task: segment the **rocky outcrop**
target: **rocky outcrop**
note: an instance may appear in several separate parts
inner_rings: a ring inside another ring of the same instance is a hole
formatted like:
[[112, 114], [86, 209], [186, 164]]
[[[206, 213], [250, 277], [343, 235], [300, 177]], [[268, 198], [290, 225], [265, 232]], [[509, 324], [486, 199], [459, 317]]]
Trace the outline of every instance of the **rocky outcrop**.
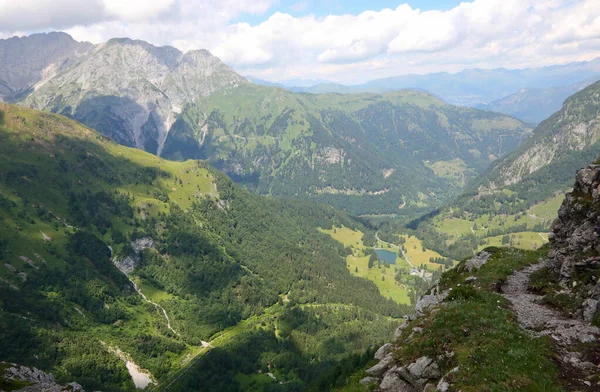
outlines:
[[442, 293], [437, 285], [431, 289], [430, 294], [427, 294], [420, 297], [415, 306], [415, 308], [417, 315], [423, 315], [426, 310], [439, 306], [447, 297], [449, 293], [448, 289]]
[[549, 236], [551, 248], [548, 264], [558, 282], [565, 292], [581, 304], [579, 315], [590, 323], [599, 311], [600, 287], [600, 165], [591, 165], [578, 171], [573, 191], [565, 196], [565, 199], [558, 212], [558, 217], [552, 225], [552, 230]]
[[42, 371], [34, 367], [32, 368], [4, 362], [0, 362], [0, 369], [4, 369], [0, 375], [1, 386], [5, 385], [9, 390], [25, 392], [85, 392], [81, 385], [74, 382], [64, 385], [57, 384], [53, 376]]
[[468, 272], [472, 272], [479, 269], [485, 264], [486, 264], [491, 255], [489, 252], [485, 251], [481, 251], [474, 256], [465, 263], [465, 268]]
[[122, 272], [126, 275], [131, 274], [140, 261], [140, 253], [145, 249], [154, 247], [154, 242], [152, 238], [148, 237], [143, 237], [130, 242], [131, 249], [133, 250], [133, 253], [120, 258], [117, 257], [113, 259], [115, 266]]

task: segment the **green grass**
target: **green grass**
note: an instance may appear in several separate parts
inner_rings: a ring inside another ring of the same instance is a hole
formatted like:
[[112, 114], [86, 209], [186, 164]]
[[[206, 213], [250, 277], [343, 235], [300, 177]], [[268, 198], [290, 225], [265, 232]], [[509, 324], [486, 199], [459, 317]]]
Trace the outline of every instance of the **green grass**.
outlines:
[[545, 201], [530, 208], [528, 212], [542, 219], [549, 220], [555, 219], [557, 215], [557, 212], [564, 199], [564, 194], [560, 193], [549, 199]]
[[431, 263], [429, 261], [430, 258], [445, 258], [440, 254], [432, 250], [426, 248], [423, 251], [423, 245], [420, 239], [414, 236], [408, 236], [404, 235], [403, 237], [406, 241], [404, 245], [406, 253], [412, 264], [418, 267], [422, 264], [427, 266], [428, 270], [438, 270], [441, 264]]
[[425, 161], [424, 164], [433, 171], [436, 176], [450, 180], [457, 186], [464, 187], [469, 178], [475, 177], [476, 172], [469, 168], [467, 164], [461, 158], [455, 158], [455, 159], [444, 161], [437, 161], [433, 162]]
[[548, 242], [548, 236], [546, 233], [528, 232], [518, 232], [509, 234], [512, 243], [503, 245], [502, 242], [503, 235], [494, 236], [485, 238], [486, 244], [480, 245], [479, 250], [481, 250], [489, 246], [511, 246], [519, 249], [528, 250], [534, 250], [539, 248]]
[[556, 381], [558, 372], [551, 359], [550, 338], [536, 339], [531, 337], [515, 323], [513, 313], [508, 308], [510, 303], [500, 295], [492, 292], [472, 290], [476, 292], [467, 299], [459, 298], [451, 301], [434, 315], [416, 321], [411, 326], [420, 326], [426, 331], [422, 334], [417, 334], [402, 345], [403, 349], [395, 355], [404, 363], [408, 363], [422, 356], [436, 357], [452, 351], [455, 356], [445, 363], [442, 372], [446, 372], [458, 365], [459, 371], [446, 377], [455, 389], [467, 392], [492, 391], [562, 391]]
[[436, 229], [451, 236], [451, 238], [455, 239], [467, 234], [470, 234], [473, 227], [473, 223], [467, 220], [455, 218], [445, 218], [447, 219], [438, 220], [435, 224]]
[[[480, 269], [472, 274], [479, 278], [474, 286], [464, 286], [464, 278], [470, 274], [463, 270], [464, 262], [442, 276], [441, 287], [453, 289], [445, 304], [436, 311], [412, 322], [401, 338], [400, 349], [393, 354], [402, 364], [407, 364], [422, 356], [436, 357], [451, 352], [455, 354], [442, 362], [442, 374], [459, 365], [459, 371], [446, 377], [455, 389], [467, 392], [486, 391], [561, 391], [557, 381], [558, 371], [552, 360], [551, 342], [549, 338], [533, 338], [516, 323], [515, 316], [510, 309], [509, 302], [494, 290], [513, 272], [535, 262], [547, 253], [547, 249], [536, 251], [525, 251], [510, 249], [488, 248], [493, 257]], [[417, 326], [424, 328], [424, 333], [410, 336], [412, 328]]]
[[151, 285], [146, 282], [142, 279], [138, 277], [133, 279], [136, 283], [140, 289], [148, 298], [150, 300], [154, 302], [159, 303], [162, 301], [166, 301], [174, 298], [174, 296]]
[[[378, 267], [368, 268], [368, 264], [369, 256], [365, 256], [363, 252], [367, 249], [362, 240], [364, 234], [360, 231], [356, 231], [343, 226], [341, 227], [335, 227], [329, 230], [320, 229], [323, 232], [329, 234], [332, 238], [341, 243], [346, 247], [350, 247], [353, 251], [352, 255], [347, 256], [346, 261], [349, 271], [354, 275], [372, 281], [378, 288], [381, 295], [391, 299], [400, 304], [410, 304], [409, 292], [408, 288], [399, 284], [395, 279], [395, 270], [396, 266], [392, 265], [389, 269], [382, 265]], [[397, 267], [406, 269], [410, 267], [401, 258], [397, 258]], [[394, 248], [388, 248], [382, 244], [382, 248], [398, 253], [398, 250]]]
[[493, 290], [506, 280], [514, 271], [537, 262], [548, 254], [548, 245], [534, 251], [519, 250], [514, 248], [505, 248], [489, 247], [484, 249], [491, 254], [490, 259], [478, 270], [469, 273], [464, 269], [465, 261], [461, 262], [453, 269], [444, 273], [441, 279], [440, 284], [442, 288], [449, 288], [464, 282], [464, 279], [469, 276], [474, 276], [478, 278], [477, 284], [489, 290]]
[[241, 391], [246, 391], [251, 392], [255, 391], [259, 392], [269, 385], [277, 383], [275, 380], [266, 374], [253, 374], [249, 375], [241, 373], [238, 373], [235, 377], [236, 382]]

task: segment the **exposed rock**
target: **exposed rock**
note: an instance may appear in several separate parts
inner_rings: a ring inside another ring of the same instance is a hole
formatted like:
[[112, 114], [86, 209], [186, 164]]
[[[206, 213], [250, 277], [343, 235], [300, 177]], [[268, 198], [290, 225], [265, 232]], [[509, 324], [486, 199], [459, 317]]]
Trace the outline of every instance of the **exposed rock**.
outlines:
[[358, 382], [363, 385], [368, 385], [370, 384], [378, 381], [378, 379], [373, 377], [364, 377]]
[[139, 264], [140, 258], [136, 255], [130, 255], [132, 256], [127, 256], [122, 259], [114, 258], [114, 263], [117, 268], [126, 275], [130, 275], [138, 264]]
[[0, 362], [1, 365], [9, 365], [0, 376], [0, 380], [15, 380], [30, 383], [30, 385], [23, 387], [17, 391], [30, 392], [64, 392], [68, 391], [79, 392], [85, 392], [79, 384], [73, 382], [65, 385], [57, 385], [53, 376], [42, 371], [34, 367], [34, 368]]
[[401, 325], [397, 327], [394, 333], [394, 340], [398, 340], [401, 336], [403, 332], [408, 326], [408, 321], [404, 321]]
[[394, 346], [390, 343], [386, 343], [378, 349], [374, 355], [374, 358], [381, 361], [382, 360], [392, 351], [393, 347]]
[[435, 392], [437, 389], [435, 384], [433, 383], [427, 383], [424, 388], [423, 391], [424, 392]]
[[477, 279], [478, 278], [474, 276], [470, 276], [468, 277], [464, 280], [465, 284], [469, 284], [474, 283]]
[[415, 306], [415, 309], [418, 315], [423, 315], [427, 309], [436, 307], [445, 300], [448, 295], [448, 290], [440, 293], [438, 285], [431, 289], [431, 293], [420, 297]]
[[380, 391], [391, 392], [417, 392], [413, 385], [401, 377], [401, 373], [397, 371], [397, 368], [395, 368], [390, 371], [386, 373], [379, 387]]
[[195, 50], [184, 53], [171, 46], [157, 47], [146, 42], [121, 37], [98, 45], [83, 59], [36, 88], [23, 104], [33, 108], [58, 112], [72, 117], [125, 145], [141, 148], [160, 155], [168, 133], [184, 106], [203, 96], [207, 96], [223, 88], [232, 88], [248, 82], [218, 59], [205, 50]]
[[469, 272], [472, 272], [479, 269], [485, 264], [486, 264], [491, 255], [490, 253], [485, 251], [481, 251], [474, 256], [470, 259], [466, 261], [465, 265], [465, 269]]
[[441, 379], [437, 385], [437, 391], [443, 392], [447, 392], [449, 390], [450, 384], [446, 381], [443, 379]]
[[142, 237], [142, 238], [135, 239], [137, 240], [131, 242], [131, 246], [137, 255], [138, 254], [143, 250], [148, 248], [152, 248], [154, 246], [154, 242], [152, 238], [150, 237]]
[[27, 37], [14, 37], [0, 41], [0, 100], [11, 101], [18, 98], [36, 85], [44, 82], [75, 63], [93, 50], [94, 46], [89, 43], [81, 43], [74, 40], [66, 33], [58, 32], [34, 34]]
[[393, 363], [393, 359], [392, 354], [389, 354], [384, 358], [377, 364], [370, 368], [366, 370], [366, 373], [371, 376], [378, 377], [382, 377], [392, 364]]
[[413, 333], [421, 334], [424, 331], [423, 328], [419, 327], [415, 327], [412, 329]]
[[139, 254], [145, 249], [154, 247], [154, 242], [152, 238], [148, 237], [142, 237], [130, 242], [131, 247], [135, 254], [128, 255], [121, 259], [115, 258], [113, 261], [116, 267], [122, 272], [127, 275], [131, 274], [140, 261]]
[[550, 241], [551, 248], [548, 265], [562, 287], [569, 290], [569, 295], [581, 304], [579, 315], [589, 323], [598, 311], [598, 300], [600, 300], [600, 284], [597, 279], [600, 273], [600, 214], [600, 165], [591, 165], [578, 171], [572, 193], [567, 194], [558, 212], [558, 216], [552, 226], [552, 235]]
[[424, 356], [418, 359], [413, 363], [408, 366], [408, 370], [410, 371], [411, 375], [418, 379], [436, 379], [440, 377], [441, 373], [439, 367], [436, 362], [432, 359]]

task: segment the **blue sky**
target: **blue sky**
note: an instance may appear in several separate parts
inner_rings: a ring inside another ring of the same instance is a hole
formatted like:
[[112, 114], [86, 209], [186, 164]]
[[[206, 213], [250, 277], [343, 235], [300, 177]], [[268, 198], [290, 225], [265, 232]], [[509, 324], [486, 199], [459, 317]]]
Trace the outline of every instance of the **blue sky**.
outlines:
[[437, 10], [446, 11], [460, 4], [461, 0], [413, 0], [409, 1], [391, 0], [374, 0], [370, 1], [350, 0], [281, 0], [275, 5], [268, 10], [270, 11], [260, 15], [243, 14], [236, 21], [257, 25], [266, 20], [275, 12], [283, 12], [299, 17], [309, 14], [313, 14], [318, 17], [322, 18], [330, 15], [349, 14], [356, 15], [368, 10], [377, 11], [387, 8], [394, 9], [405, 2], [413, 8], [418, 8], [424, 11], [431, 10]]
[[405, 74], [422, 74], [434, 72], [456, 72], [471, 68], [527, 68], [590, 60], [600, 56], [600, 0], [398, 0], [142, 0], [0, 0], [0, 38], [27, 35], [33, 32], [65, 31], [78, 40], [99, 44], [117, 36], [143, 40], [155, 45], [171, 45], [183, 51], [207, 49], [241, 74], [273, 81], [293, 79], [323, 79], [346, 84], [357, 84], [373, 79]]

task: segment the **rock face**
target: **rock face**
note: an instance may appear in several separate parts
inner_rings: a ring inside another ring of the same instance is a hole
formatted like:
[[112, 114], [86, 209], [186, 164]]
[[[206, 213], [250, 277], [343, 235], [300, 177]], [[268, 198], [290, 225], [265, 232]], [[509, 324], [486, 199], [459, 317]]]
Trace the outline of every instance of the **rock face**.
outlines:
[[468, 272], [472, 272], [481, 268], [488, 260], [491, 255], [491, 254], [485, 251], [481, 251], [474, 256], [465, 263], [465, 268]]
[[[378, 349], [374, 356], [380, 362], [365, 371], [369, 376], [361, 380], [362, 384], [367, 385], [374, 383], [379, 383], [377, 391], [386, 392], [428, 392], [440, 390], [440, 386], [447, 389], [450, 385], [443, 380], [439, 362], [446, 358], [432, 358], [425, 356], [418, 358], [414, 362], [403, 365], [394, 360], [393, 353], [394, 347], [403, 344], [399, 340], [409, 325], [407, 320], [395, 330], [395, 344], [386, 343]], [[421, 297], [417, 304], [417, 314], [408, 318], [413, 319], [423, 317], [423, 311], [427, 309], [432, 310], [442, 305], [450, 291], [441, 292], [437, 286], [432, 289], [430, 294]], [[411, 330], [411, 335], [423, 333], [423, 328], [416, 327]]]
[[591, 321], [598, 311], [598, 305], [600, 298], [600, 215], [600, 165], [591, 165], [577, 172], [575, 185], [572, 192], [566, 195], [565, 199], [558, 212], [558, 217], [553, 224], [551, 233], [549, 237], [551, 246], [549, 265], [561, 286], [576, 296], [580, 301], [582, 310], [580, 315], [587, 321]]
[[56, 112], [69, 116], [105, 134], [121, 144], [141, 148], [160, 155], [167, 135], [177, 116], [185, 105], [194, 101], [197, 97], [206, 96], [221, 88], [234, 86], [247, 81], [206, 50], [200, 50], [183, 53], [172, 47], [156, 47], [145, 42], [125, 38], [115, 39], [99, 45], [80, 62], [40, 86], [23, 102], [29, 107]]
[[79, 61], [94, 49], [94, 45], [75, 41], [68, 34], [53, 32], [52, 33], [34, 34], [27, 37], [16, 37], [0, 40], [0, 101], [12, 102], [33, 89], [42, 85], [51, 78]]
[[449, 293], [448, 291], [440, 292], [438, 286], [435, 286], [431, 291], [431, 293], [420, 297], [415, 306], [415, 309], [418, 315], [423, 315], [426, 310], [430, 308], [436, 307], [445, 300]]
[[9, 388], [12, 381], [24, 382], [30, 384], [15, 391], [30, 392], [64, 392], [68, 391], [77, 392], [85, 392], [79, 384], [73, 382], [66, 385], [58, 385], [53, 376], [42, 371], [36, 368], [31, 368], [14, 364], [9, 364], [1, 361], [0, 364], [3, 368], [6, 367], [2, 375], [0, 373], [0, 380], [3, 384], [7, 384]]
[[114, 258], [113, 261], [116, 267], [122, 272], [126, 275], [131, 274], [140, 261], [140, 253], [145, 249], [150, 248], [154, 246], [154, 242], [152, 238], [148, 237], [144, 237], [135, 240], [130, 243], [131, 249], [133, 250], [133, 254], [128, 255], [120, 259], [118, 258]]

